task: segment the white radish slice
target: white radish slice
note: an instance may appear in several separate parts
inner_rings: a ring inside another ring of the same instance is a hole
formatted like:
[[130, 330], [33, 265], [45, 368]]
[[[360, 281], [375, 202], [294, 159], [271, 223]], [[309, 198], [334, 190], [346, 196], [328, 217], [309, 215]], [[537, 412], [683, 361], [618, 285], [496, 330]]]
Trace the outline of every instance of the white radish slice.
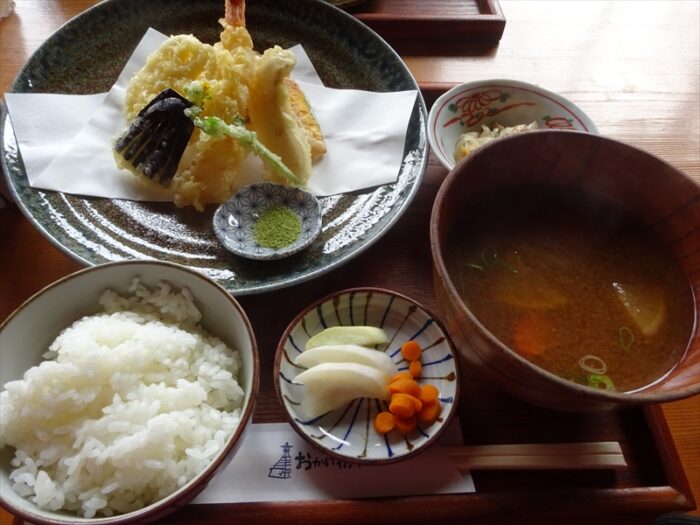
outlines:
[[301, 404], [301, 409], [307, 416], [312, 418], [341, 407], [358, 397], [366, 397], [386, 400], [390, 397], [387, 389], [388, 375], [374, 367], [355, 363], [341, 363], [322, 363], [312, 367], [296, 376], [292, 382], [305, 386], [304, 397]]
[[306, 368], [310, 368], [326, 362], [344, 362], [361, 364], [373, 367], [380, 370], [390, 377], [397, 373], [398, 371], [392, 359], [384, 352], [355, 345], [324, 345], [309, 349], [301, 353], [294, 359], [294, 363]]
[[625, 283], [612, 283], [613, 287], [619, 300], [627, 312], [630, 318], [641, 332], [646, 336], [652, 336], [656, 334], [665, 321], [667, 314], [667, 307], [662, 288], [659, 287]]

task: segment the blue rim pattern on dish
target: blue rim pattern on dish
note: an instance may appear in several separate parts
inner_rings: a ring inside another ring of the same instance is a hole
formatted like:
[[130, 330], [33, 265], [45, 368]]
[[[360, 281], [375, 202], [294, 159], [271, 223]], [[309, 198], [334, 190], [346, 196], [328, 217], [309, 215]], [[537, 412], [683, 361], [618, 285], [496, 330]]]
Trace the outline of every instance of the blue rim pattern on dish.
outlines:
[[[365, 288], [342, 291], [311, 306], [292, 323], [283, 336], [278, 346], [275, 365], [275, 387], [294, 429], [311, 444], [333, 455], [352, 462], [391, 463], [415, 454], [434, 442], [451, 421], [459, 398], [459, 364], [448, 335], [438, 320], [422, 306], [405, 296], [384, 289]], [[421, 375], [416, 379], [419, 384], [432, 384], [438, 388], [442, 411], [439, 420], [431, 425], [420, 423], [412, 433], [404, 437], [395, 430], [386, 435], [380, 435], [374, 430], [373, 421], [377, 413], [388, 409], [386, 402], [375, 399], [359, 398], [338, 409], [314, 418], [305, 417], [300, 406], [304, 393], [304, 387], [293, 382], [295, 377], [306, 369], [294, 363], [294, 358], [303, 351], [307, 340], [324, 329], [333, 326], [366, 326], [381, 327], [391, 341], [378, 349], [391, 357], [400, 372], [409, 368], [400, 353], [401, 344], [408, 340], [417, 340], [423, 349]]]
[[[176, 208], [174, 204], [92, 198], [31, 189], [6, 111], [0, 120], [0, 162], [13, 198], [27, 218], [50, 242], [73, 259], [86, 265], [129, 259], [157, 259], [183, 264], [216, 280], [236, 296], [279, 289], [315, 278], [340, 266], [375, 244], [398, 220], [414, 199], [427, 166], [428, 151], [426, 130], [427, 112], [419, 90], [408, 128], [403, 157], [396, 182], [363, 191], [320, 198], [324, 227], [317, 240], [304, 251], [262, 269], [260, 263], [232, 255], [221, 245], [211, 227], [215, 204], [202, 213]], [[220, 29], [216, 21], [223, 15], [223, 0], [107, 0], [92, 7], [60, 28], [37, 50], [17, 76], [11, 91], [81, 94], [105, 92], [109, 88], [148, 26], [167, 34], [191, 33], [206, 42], [216, 42]], [[388, 44], [354, 17], [321, 0], [247, 0], [246, 22], [258, 50], [278, 44], [286, 48], [301, 42], [326, 86], [382, 92], [419, 89], [406, 65]]]
[[[274, 183], [266, 182], [247, 186], [241, 189], [230, 199], [216, 210], [213, 220], [214, 231], [224, 246], [233, 253], [247, 258], [259, 260], [271, 260], [283, 258], [294, 254], [309, 246], [320, 233], [322, 221], [320, 204], [314, 196], [301, 189]], [[269, 208], [282, 207], [292, 210], [300, 219], [301, 233], [294, 243], [281, 248], [270, 248], [259, 245], [255, 239], [254, 229], [259, 216]]]

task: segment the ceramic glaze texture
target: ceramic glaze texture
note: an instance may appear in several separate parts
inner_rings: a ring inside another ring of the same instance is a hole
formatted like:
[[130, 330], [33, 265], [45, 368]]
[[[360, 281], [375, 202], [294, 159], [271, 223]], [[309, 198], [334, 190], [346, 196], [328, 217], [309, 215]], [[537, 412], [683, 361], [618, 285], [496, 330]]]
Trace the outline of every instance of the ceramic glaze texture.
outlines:
[[[313, 195], [299, 189], [272, 183], [261, 183], [242, 188], [228, 201], [220, 206], [214, 214], [213, 227], [217, 236], [224, 246], [232, 252], [243, 257], [261, 260], [268, 260], [284, 258], [298, 252], [311, 244], [317, 237], [321, 228], [321, 210], [319, 202]], [[287, 246], [276, 248], [262, 246], [256, 241], [255, 228], [258, 220], [268, 210], [274, 208], [286, 208], [298, 217], [301, 231], [296, 240]]]
[[[456, 411], [456, 402], [459, 398], [459, 377], [458, 364], [448, 336], [438, 321], [423, 307], [406, 297], [386, 290], [376, 289], [357, 289], [341, 292], [310, 307], [289, 326], [278, 346], [275, 365], [275, 378], [277, 390], [292, 425], [298, 433], [313, 445], [333, 455], [352, 462], [383, 463], [396, 461], [415, 454], [434, 441], [446, 427]], [[377, 348], [391, 357], [400, 372], [407, 370], [409, 365], [400, 353], [401, 343], [410, 340], [418, 341], [423, 350], [421, 358], [422, 370], [417, 380], [420, 385], [431, 384], [437, 387], [442, 408], [439, 420], [430, 425], [419, 423], [415, 430], [403, 437], [396, 429], [385, 436], [378, 434], [372, 425], [376, 414], [387, 409], [387, 403], [376, 399], [358, 398], [338, 409], [314, 418], [308, 418], [300, 407], [305, 387], [294, 383], [294, 378], [305, 369], [292, 362], [303, 351], [307, 340], [330, 326], [376, 326], [384, 330], [390, 342]]]
[[[375, 243], [397, 220], [415, 196], [427, 164], [426, 108], [419, 94], [412, 114], [397, 182], [365, 191], [320, 198], [325, 229], [309, 248], [291, 258], [279, 261], [266, 272], [259, 262], [242, 259], [228, 252], [218, 241], [210, 225], [216, 205], [208, 207], [204, 213], [177, 208], [172, 204], [91, 198], [37, 190], [30, 188], [9, 119], [4, 114], [0, 126], [1, 159], [12, 193], [24, 213], [49, 240], [71, 257], [87, 265], [129, 259], [159, 259], [183, 264], [217, 280], [231, 292], [240, 295], [281, 288], [309, 279], [335, 268]], [[107, 0], [75, 18], [47, 40], [20, 72], [13, 87], [14, 92], [96, 93], [108, 90], [146, 29], [150, 26], [166, 34], [191, 33], [209, 44], [217, 41], [220, 30], [217, 20], [223, 16], [223, 0], [151, 0]], [[417, 84], [397, 54], [370, 29], [340, 10], [319, 0], [248, 0], [246, 13], [247, 23], [258, 51], [276, 44], [286, 47], [302, 43], [324, 83], [329, 87], [358, 89], [382, 92], [417, 89]]]
[[481, 132], [483, 126], [494, 127], [498, 124], [505, 126], [536, 123], [538, 129], [550, 129], [582, 131], [597, 134], [597, 128], [588, 116], [572, 102], [561, 96], [534, 85], [512, 80], [500, 80], [496, 79], [470, 82], [456, 86], [440, 97], [432, 106], [428, 121], [428, 134], [431, 147], [442, 164], [449, 170], [456, 166], [455, 153], [456, 145], [461, 135], [467, 132]]

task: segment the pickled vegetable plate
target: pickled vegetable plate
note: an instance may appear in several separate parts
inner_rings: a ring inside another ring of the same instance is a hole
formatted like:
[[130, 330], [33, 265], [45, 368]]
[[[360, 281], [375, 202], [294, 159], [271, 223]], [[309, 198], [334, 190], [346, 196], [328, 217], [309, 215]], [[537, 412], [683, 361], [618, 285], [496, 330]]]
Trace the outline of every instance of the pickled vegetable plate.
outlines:
[[[459, 365], [450, 340], [439, 320], [422, 306], [408, 297], [389, 290], [374, 288], [357, 288], [338, 292], [309, 306], [293, 320], [283, 335], [277, 348], [274, 377], [276, 390], [293, 428], [312, 445], [346, 461], [358, 463], [378, 464], [395, 462], [415, 455], [436, 441], [454, 416], [460, 388]], [[386, 434], [377, 433], [373, 423], [377, 414], [388, 409], [385, 402], [370, 398], [357, 398], [339, 408], [316, 417], [308, 417], [301, 408], [306, 387], [294, 383], [294, 379], [306, 369], [294, 364], [294, 360], [303, 351], [308, 340], [325, 329], [333, 326], [371, 326], [381, 328], [387, 334], [390, 343], [376, 347], [391, 357], [400, 372], [407, 370], [409, 364], [401, 357], [400, 347], [405, 341], [416, 340], [422, 348], [422, 370], [416, 380], [419, 385], [431, 384], [437, 387], [442, 408], [439, 418], [432, 424], [418, 423], [414, 430], [404, 436], [395, 429]]]

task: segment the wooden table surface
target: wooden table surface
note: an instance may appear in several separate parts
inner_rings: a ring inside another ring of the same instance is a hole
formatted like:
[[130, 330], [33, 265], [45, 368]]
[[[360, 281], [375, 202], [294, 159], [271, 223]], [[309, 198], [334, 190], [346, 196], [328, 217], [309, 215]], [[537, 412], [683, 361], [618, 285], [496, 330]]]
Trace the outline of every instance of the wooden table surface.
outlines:
[[[662, 157], [700, 182], [700, 1], [539, 1], [501, 0], [500, 4], [508, 23], [499, 46], [460, 45], [405, 51], [397, 47], [419, 82], [455, 82], [491, 78], [511, 78], [538, 84], [569, 98], [582, 108], [598, 126], [600, 133], [635, 145]], [[0, 237], [3, 255], [0, 259], [0, 319], [4, 319], [24, 300], [47, 284], [80, 267], [48, 243], [13, 206], [0, 211]], [[16, 0], [15, 12], [8, 18], [0, 20], [0, 90], [8, 91], [16, 73], [36, 48], [64, 22], [96, 2], [92, 0]], [[665, 405], [663, 409], [696, 501], [700, 501], [700, 395], [690, 399]], [[11, 523], [11, 517], [0, 508], [0, 525]]]

